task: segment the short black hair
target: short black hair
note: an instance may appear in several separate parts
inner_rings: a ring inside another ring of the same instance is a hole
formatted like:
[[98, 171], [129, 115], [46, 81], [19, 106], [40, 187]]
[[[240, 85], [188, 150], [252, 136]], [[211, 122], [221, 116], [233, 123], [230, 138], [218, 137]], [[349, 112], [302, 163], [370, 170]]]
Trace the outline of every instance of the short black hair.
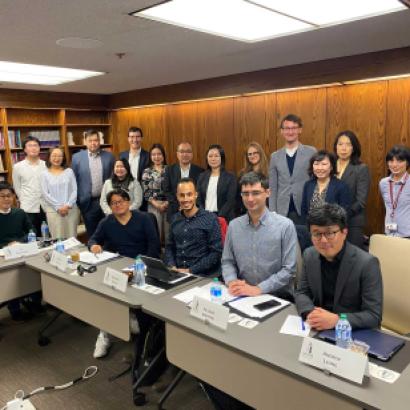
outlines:
[[122, 189], [114, 189], [107, 194], [106, 199], [108, 204], [111, 205], [111, 201], [113, 196], [116, 195], [120, 196], [122, 198], [127, 201], [130, 201], [130, 196], [128, 192]]
[[41, 144], [40, 146], [40, 140], [36, 137], [29, 135], [24, 139], [24, 140], [22, 144], [23, 151], [26, 148], [26, 144], [29, 142], [36, 142], [40, 148]]
[[407, 163], [407, 168], [409, 168], [410, 166], [410, 149], [407, 147], [403, 145], [394, 145], [388, 152], [386, 156], [386, 163], [394, 159], [401, 161], [406, 161]]
[[53, 151], [57, 149], [59, 149], [63, 154], [63, 159], [61, 165], [64, 168], [66, 168], [66, 158], [64, 150], [64, 147], [58, 146], [57, 147], [53, 147], [49, 148], [45, 164], [46, 164], [47, 168], [50, 168], [51, 166], [50, 158]]
[[9, 183], [5, 181], [0, 181], [0, 191], [3, 190], [8, 190], [13, 194], [15, 195], [15, 191], [12, 185]]
[[97, 130], [95, 129], [87, 129], [89, 130], [85, 131], [85, 139], [86, 139], [91, 136], [97, 135], [97, 136], [99, 135]]
[[285, 121], [288, 121], [296, 123], [301, 128], [304, 126], [300, 117], [294, 114], [287, 114], [286, 116], [282, 118], [280, 125], [280, 128], [283, 128], [283, 125]]
[[350, 158], [350, 162], [354, 165], [357, 165], [361, 163], [360, 159], [361, 155], [361, 146], [360, 142], [358, 138], [354, 132], [349, 130], [344, 130], [346, 131], [339, 132], [336, 137], [333, 145], [333, 149], [336, 156], [337, 154], [337, 144], [340, 137], [345, 136], [349, 139], [352, 146], [352, 153]]
[[240, 178], [239, 182], [240, 190], [243, 186], [248, 185], [254, 185], [260, 183], [261, 185], [265, 190], [269, 188], [269, 182], [267, 178], [263, 175], [262, 174], [253, 171], [246, 173]]
[[163, 165], [167, 165], [166, 156], [165, 150], [162, 144], [158, 143], [154, 143], [151, 147], [149, 151], [149, 166], [151, 167], [153, 166], [153, 162], [151, 158], [151, 154], [154, 149], [159, 149], [161, 152], [164, 158]]
[[177, 185], [177, 187], [182, 184], [191, 183], [194, 185], [196, 191], [196, 186], [195, 182], [192, 178], [188, 177], [185, 177], [180, 179]]
[[308, 173], [310, 177], [315, 177], [315, 176], [313, 172], [313, 166], [314, 162], [321, 161], [325, 159], [326, 158], [328, 158], [331, 165], [330, 177], [334, 176], [337, 172], [337, 165], [336, 158], [334, 154], [326, 150], [320, 150], [313, 154], [309, 162], [309, 164]]
[[143, 137], [143, 133], [142, 129], [138, 127], [133, 126], [128, 129], [128, 135], [132, 132], [139, 132], [141, 136], [142, 139]]
[[307, 225], [309, 230], [312, 225], [323, 227], [334, 225], [338, 225], [341, 230], [347, 228], [347, 214], [344, 208], [337, 204], [323, 203], [325, 204], [315, 207], [311, 208], [308, 214], [307, 219]]
[[208, 165], [207, 157], [210, 150], [214, 149], [218, 150], [219, 153], [221, 158], [221, 168], [222, 170], [225, 169], [225, 163], [226, 159], [225, 158], [225, 152], [222, 146], [218, 144], [210, 144], [206, 152], [206, 160], [207, 168], [210, 169], [212, 168]]

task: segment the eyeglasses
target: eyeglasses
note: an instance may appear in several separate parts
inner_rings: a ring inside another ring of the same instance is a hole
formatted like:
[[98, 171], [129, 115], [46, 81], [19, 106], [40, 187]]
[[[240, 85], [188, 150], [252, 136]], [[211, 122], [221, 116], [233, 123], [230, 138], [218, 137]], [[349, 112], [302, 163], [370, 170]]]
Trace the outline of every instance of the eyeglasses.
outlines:
[[312, 240], [319, 241], [324, 237], [328, 240], [330, 240], [334, 239], [337, 233], [341, 231], [340, 228], [339, 230], [333, 231], [321, 232], [317, 232], [311, 233]]
[[118, 201], [112, 201], [110, 204], [110, 206], [118, 206], [124, 204], [124, 203], [129, 201], [124, 200], [120, 200]]
[[299, 127], [282, 127], [281, 129], [284, 131], [292, 132], [297, 130], [301, 128]]
[[242, 191], [241, 194], [241, 196], [247, 198], [251, 196], [254, 197], [258, 197], [263, 194], [264, 191]]
[[250, 157], [254, 156], [259, 155], [259, 152], [255, 151], [256, 152], [251, 152], [247, 153], [247, 156]]

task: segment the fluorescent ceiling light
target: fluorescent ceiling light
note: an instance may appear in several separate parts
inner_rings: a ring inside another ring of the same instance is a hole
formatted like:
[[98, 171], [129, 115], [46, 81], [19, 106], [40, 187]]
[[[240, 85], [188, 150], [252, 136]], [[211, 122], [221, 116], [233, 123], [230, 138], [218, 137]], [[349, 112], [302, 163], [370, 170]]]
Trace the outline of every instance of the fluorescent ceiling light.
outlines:
[[138, 17], [142, 17], [191, 29], [247, 42], [253, 42], [315, 28], [311, 25], [282, 15], [242, 0], [173, 0], [131, 14]]
[[5, 82], [9, 82], [42, 85], [57, 85], [65, 83], [101, 75], [105, 73], [100, 72], [67, 68], [28, 64], [24, 64], [4, 61], [0, 61], [0, 81]]
[[307, 1], [295, 0], [249, 0], [250, 2], [261, 5], [270, 9], [320, 26], [329, 25], [370, 17], [406, 9], [404, 5], [397, 0], [345, 0], [341, 1], [327, 0], [311, 0]]

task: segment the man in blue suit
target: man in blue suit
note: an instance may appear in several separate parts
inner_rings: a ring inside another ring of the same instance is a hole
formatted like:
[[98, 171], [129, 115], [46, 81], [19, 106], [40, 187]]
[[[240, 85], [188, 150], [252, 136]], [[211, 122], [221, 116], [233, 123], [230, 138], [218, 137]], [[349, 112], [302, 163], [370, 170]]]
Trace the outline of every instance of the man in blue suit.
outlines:
[[78, 194], [77, 195], [77, 203], [81, 212], [86, 228], [88, 236], [92, 236], [99, 222], [104, 216], [99, 203], [102, 188], [105, 180], [110, 177], [113, 169], [114, 161], [114, 157], [112, 153], [100, 149], [100, 143], [98, 131], [94, 130], [87, 130], [85, 137], [85, 144], [87, 148], [73, 155], [72, 160], [72, 168], [76, 178]]

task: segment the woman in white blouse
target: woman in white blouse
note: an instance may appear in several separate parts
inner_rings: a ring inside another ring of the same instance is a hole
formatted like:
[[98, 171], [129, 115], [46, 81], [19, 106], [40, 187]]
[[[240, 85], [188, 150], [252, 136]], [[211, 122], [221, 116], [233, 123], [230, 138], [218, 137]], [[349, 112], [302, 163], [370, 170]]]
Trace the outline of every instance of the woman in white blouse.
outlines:
[[218, 144], [213, 144], [209, 146], [206, 154], [207, 164], [207, 169], [199, 177], [197, 182], [198, 200], [198, 205], [206, 210], [216, 213], [219, 216], [225, 218], [227, 222], [233, 219], [235, 215], [235, 208], [237, 187], [237, 183], [234, 174], [230, 173], [225, 170], [225, 153], [223, 148]]
[[66, 168], [66, 160], [63, 147], [54, 147], [49, 150], [46, 162], [47, 169], [41, 174], [41, 185], [43, 201], [45, 209], [50, 232], [53, 238], [68, 238], [77, 236], [77, 227], [79, 220], [79, 213], [76, 205], [77, 195], [77, 186], [75, 177], [73, 172], [70, 168]]
[[115, 161], [111, 178], [105, 181], [102, 190], [100, 200], [100, 205], [105, 215], [111, 214], [111, 210], [107, 201], [107, 194], [115, 189], [122, 189], [128, 192], [131, 200], [130, 209], [133, 210], [138, 210], [141, 206], [143, 197], [142, 190], [140, 183], [132, 176], [129, 163], [127, 159], [123, 158]]

